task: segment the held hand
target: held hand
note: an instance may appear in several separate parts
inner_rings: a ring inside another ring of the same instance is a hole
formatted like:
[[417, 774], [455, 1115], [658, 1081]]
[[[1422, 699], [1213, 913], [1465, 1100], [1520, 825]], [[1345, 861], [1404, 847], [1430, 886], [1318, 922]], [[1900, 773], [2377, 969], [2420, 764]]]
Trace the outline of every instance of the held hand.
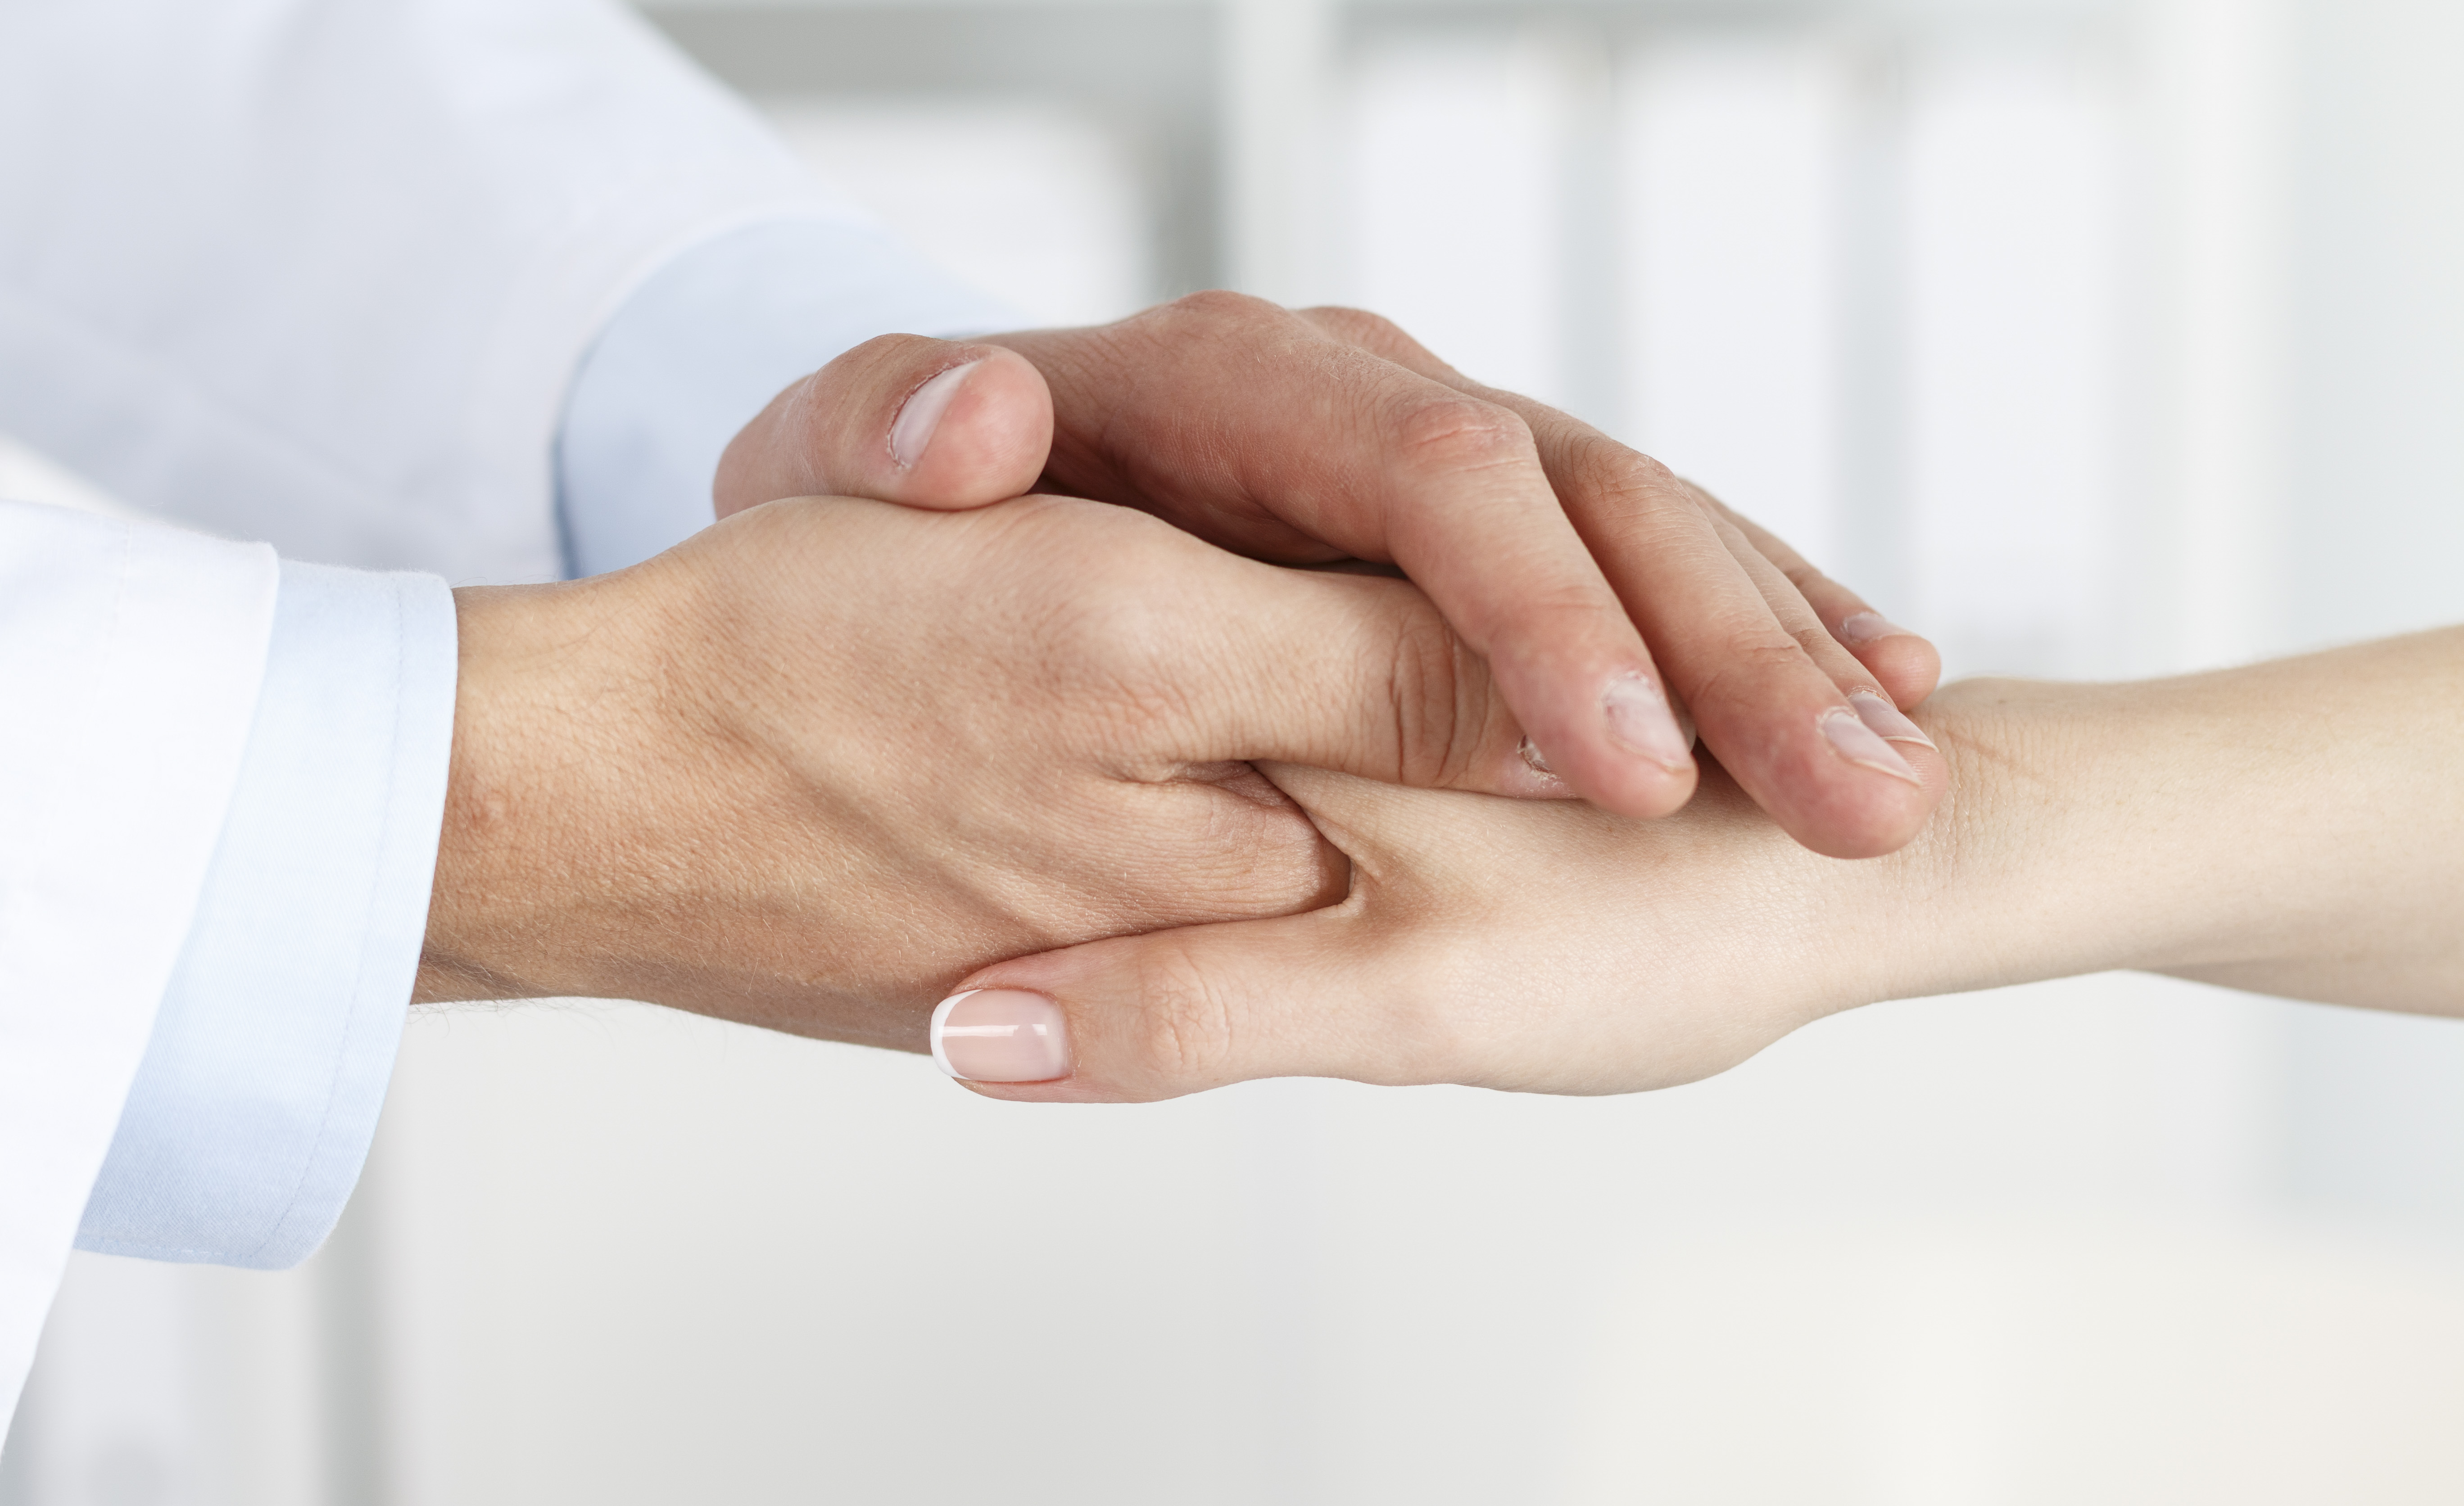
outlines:
[[1271, 775], [1353, 860], [1348, 898], [1326, 910], [1106, 942], [984, 969], [941, 1012], [944, 1058], [961, 1076], [1023, 1085], [1037, 1075], [1007, 1044], [1001, 1016], [1031, 1021], [1075, 1046], [1072, 1074], [1036, 1084], [977, 1089], [1029, 1100], [1147, 1099], [1272, 1074], [1595, 1094], [1669, 1085], [1723, 1070], [1818, 1015], [1881, 1000], [2126, 968], [2337, 1004], [2464, 1015], [2464, 792], [2444, 751], [2464, 741], [2464, 628], [2373, 644], [2251, 667], [2130, 686], [1970, 681], [1936, 696], [1925, 714], [1942, 753], [1921, 754], [1928, 786], [1956, 788], [1950, 806], [1903, 852], [1868, 862], [1830, 862], [1790, 843], [1715, 774], [1686, 812], [1662, 821], [1632, 823], [1573, 803], [1522, 804], [1386, 788], [1279, 767]]
[[737, 515], [641, 567], [566, 585], [460, 592], [463, 661], [450, 797], [419, 996], [429, 999], [571, 993], [648, 999], [814, 1036], [921, 1048], [928, 1004], [968, 970], [1007, 954], [1173, 925], [1302, 910], [1341, 894], [1347, 867], [1289, 802], [1243, 760], [1290, 760], [1416, 784], [1508, 793], [1531, 782], [1504, 703], [1422, 596], [1399, 580], [1287, 571], [1231, 556], [1138, 513], [1082, 500], [1032, 497], [975, 513], [934, 513], [845, 498], [786, 499]]
[[[1032, 466], [1033, 437], [1050, 426], [1049, 488], [1150, 511], [1201, 536], [1257, 557], [1301, 564], [1351, 557], [1396, 564], [1427, 592], [1493, 671], [1544, 765], [1604, 809], [1649, 817], [1683, 806], [1697, 775], [1662, 688], [1699, 723], [1703, 741], [1749, 794], [1804, 844], [1837, 857], [1894, 851], [1921, 828], [1936, 798], [1910, 775], [1915, 729], [1897, 711], [1931, 691], [1940, 666], [1929, 644], [1890, 624], [1769, 535], [1642, 455], [1544, 405], [1469, 382], [1376, 316], [1347, 310], [1290, 311], [1229, 294], [1188, 297], [1101, 329], [1031, 332], [961, 347], [902, 336], [872, 341], [781, 397], [732, 447], [717, 489], [718, 513], [824, 486], [931, 507], [995, 501]], [[895, 434], [933, 430], [901, 404], [912, 390], [926, 412], [946, 402], [932, 447], [903, 466]], [[823, 467], [803, 457], [809, 445], [841, 456], [858, 431], [866, 465]], [[1012, 445], [997, 464], [971, 423], [997, 428]], [[836, 397], [847, 385], [896, 394], [891, 402]], [[904, 362], [912, 377], [885, 383], [878, 375]]]
[[[1103, 942], [982, 970], [936, 1015], [935, 1056], [947, 1071], [992, 1096], [1048, 1102], [1151, 1100], [1267, 1076], [1331, 1076], [1389, 1084], [1451, 1082], [1550, 1093], [1617, 1093], [1673, 1085], [1723, 1071], [1820, 1014], [1874, 994], [1880, 958], [1860, 951], [1859, 920], [1882, 918], [1869, 901], [1925, 846], [1864, 863], [1841, 864], [1796, 846], [1714, 768], [1683, 813], [1639, 822], [1574, 802], [1521, 803], [1388, 788], [1319, 771], [1271, 766], [1267, 771], [1353, 862], [1353, 885], [1343, 903], [1305, 914]], [[1067, 1039], [1070, 1072], [1051, 1070], [1060, 1057], [1026, 1048], [1045, 1039]], [[1937, 757], [1921, 750], [1930, 781], [1942, 777]]]

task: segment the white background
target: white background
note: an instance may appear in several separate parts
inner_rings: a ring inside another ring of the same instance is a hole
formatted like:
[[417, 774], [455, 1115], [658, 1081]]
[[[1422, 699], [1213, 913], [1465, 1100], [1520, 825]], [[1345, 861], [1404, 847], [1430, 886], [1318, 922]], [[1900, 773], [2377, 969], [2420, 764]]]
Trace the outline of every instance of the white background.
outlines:
[[[2464, 1026], [2270, 1003], [2165, 980], [2117, 977], [1877, 1007], [1823, 1022], [1718, 1080], [1641, 1099], [1572, 1102], [1283, 1081], [1143, 1108], [1023, 1108], [974, 1100], [916, 1059], [794, 1040], [632, 1005], [575, 1003], [416, 1015], [374, 1166], [341, 1234], [309, 1268], [277, 1277], [79, 1258], [0, 1484], [11, 1504], [945, 1501], [2396, 1502], [2463, 1499]], [[654, 12], [720, 72], [759, 93], [795, 143], [943, 260], [1055, 322], [1098, 319], [1205, 282], [1379, 308], [1472, 374], [1557, 401], [1667, 460], [1783, 532], [1945, 646], [1953, 672], [2139, 675], [2463, 619], [2464, 14], [2437, 0], [1529, 10], [1231, 0], [1226, 9], [1022, 3], [979, 7], [678, 7]], [[22, 455], [0, 460], [0, 489], [55, 492], [67, 483]]]

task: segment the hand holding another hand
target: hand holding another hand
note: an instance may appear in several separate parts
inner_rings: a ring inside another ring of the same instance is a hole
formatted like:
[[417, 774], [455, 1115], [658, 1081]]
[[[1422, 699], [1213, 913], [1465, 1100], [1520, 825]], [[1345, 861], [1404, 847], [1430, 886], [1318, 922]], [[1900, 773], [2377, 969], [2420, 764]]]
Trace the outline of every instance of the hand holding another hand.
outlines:
[[720, 516], [780, 496], [834, 491], [935, 508], [976, 507], [1041, 487], [1151, 512], [1203, 538], [1257, 558], [1297, 565], [1353, 559], [1393, 564], [1428, 594], [1468, 646], [1485, 659], [1540, 762], [1602, 809], [1647, 818], [1683, 806], [1698, 777], [1681, 713], [1740, 786], [1799, 841], [1833, 856], [1869, 857], [1905, 844], [1939, 800], [1903, 755], [1915, 730], [1899, 712], [1932, 690], [1940, 663], [1925, 641], [1892, 626], [1782, 544], [1653, 461], [1547, 405], [1470, 382], [1376, 316], [1340, 308], [1292, 312], [1236, 295], [1203, 293], [1097, 329], [1025, 332], [966, 344], [889, 336], [858, 348], [782, 394], [732, 446], [715, 496]]
[[1487, 677], [1418, 591], [1392, 579], [1295, 572], [1237, 558], [1140, 513], [1088, 501], [1033, 497], [977, 513], [932, 513], [847, 498], [803, 498], [752, 510], [634, 569], [565, 585], [459, 592], [463, 661], [451, 790], [419, 997], [615, 996], [661, 1002], [807, 1035], [920, 1049], [927, 1005], [966, 971], [1006, 955], [1169, 925], [1292, 912], [1340, 898], [1345, 862], [1246, 759], [1297, 761], [1379, 778], [1484, 791], [1522, 791], [1538, 781], [1516, 754], [1517, 729]]

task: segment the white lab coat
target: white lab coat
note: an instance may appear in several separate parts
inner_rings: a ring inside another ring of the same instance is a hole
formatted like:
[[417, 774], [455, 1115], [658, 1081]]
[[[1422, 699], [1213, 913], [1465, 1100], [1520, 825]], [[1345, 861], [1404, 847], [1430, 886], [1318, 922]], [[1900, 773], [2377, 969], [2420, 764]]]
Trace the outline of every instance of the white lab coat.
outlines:
[[559, 570], [549, 450], [568, 379], [594, 330], [637, 281], [682, 248], [748, 222], [824, 211], [794, 166], [737, 103], [683, 64], [629, 13], [591, 0], [0, 0], [0, 426], [90, 475], [127, 501], [244, 544], [26, 507], [0, 508], [0, 1421], [10, 1412], [196, 902], [250, 729], [275, 597], [276, 557], [438, 572], [457, 581], [547, 578]]

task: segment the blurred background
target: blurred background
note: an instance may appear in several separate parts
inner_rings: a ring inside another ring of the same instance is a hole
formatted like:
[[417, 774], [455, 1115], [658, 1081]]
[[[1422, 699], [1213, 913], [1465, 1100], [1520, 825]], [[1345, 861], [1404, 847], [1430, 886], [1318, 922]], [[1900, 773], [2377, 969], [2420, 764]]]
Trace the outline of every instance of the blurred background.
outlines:
[[[1026, 1108], [974, 1100], [915, 1059], [796, 1040], [633, 1005], [579, 1002], [415, 1015], [373, 1167], [341, 1233], [303, 1270], [274, 1276], [77, 1257], [0, 1475], [5, 1506], [624, 1506], [684, 1502], [2115, 1502], [2464, 1500], [2464, 1024], [2287, 1005], [2160, 979], [2116, 976], [1871, 1008], [1820, 1023], [1708, 1083], [1591, 1102], [1274, 1081], [1151, 1107]], [[2441, 0], [780, 0], [649, 6], [654, 24], [771, 113], [793, 144], [938, 258], [1050, 322], [1099, 320], [1202, 285], [1380, 309], [1470, 374], [1561, 404], [1700, 479], [1944, 645], [1952, 674], [2152, 675], [2464, 618], [2464, 9]], [[7, 448], [0, 490], [109, 505], [23, 448]]]

